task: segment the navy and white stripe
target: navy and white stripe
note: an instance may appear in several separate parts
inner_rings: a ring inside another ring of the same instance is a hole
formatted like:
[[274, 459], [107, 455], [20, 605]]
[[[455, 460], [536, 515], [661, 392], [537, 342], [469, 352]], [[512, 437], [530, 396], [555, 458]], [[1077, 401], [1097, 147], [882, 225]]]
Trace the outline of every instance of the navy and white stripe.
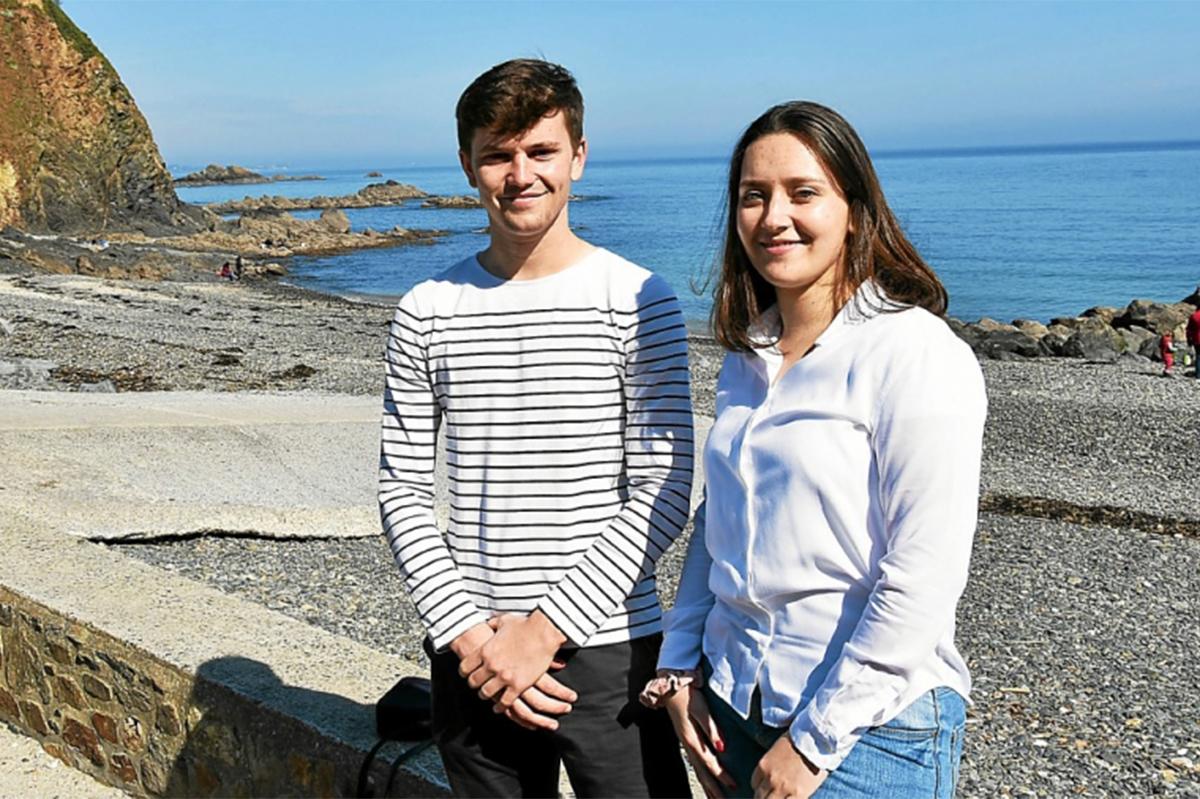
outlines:
[[[506, 282], [489, 275], [473, 257], [413, 289], [400, 301], [390, 331], [387, 349], [379, 499], [384, 531], [421, 618], [438, 649], [494, 613], [543, 611], [575, 645], [605, 645], [660, 631], [661, 622], [653, 566], [687, 522], [693, 462], [692, 420], [688, 387], [686, 330], [674, 294], [661, 278], [607, 251], [595, 250], [580, 262], [546, 279]], [[444, 536], [436, 527], [433, 509], [433, 476], [437, 432], [444, 423], [451, 517]]]

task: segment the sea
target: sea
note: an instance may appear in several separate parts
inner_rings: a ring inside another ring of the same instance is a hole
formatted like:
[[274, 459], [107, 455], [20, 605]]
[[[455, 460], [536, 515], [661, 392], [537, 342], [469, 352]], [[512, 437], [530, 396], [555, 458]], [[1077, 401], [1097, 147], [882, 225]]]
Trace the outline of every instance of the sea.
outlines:
[[[873, 159], [889, 202], [911, 240], [948, 287], [951, 315], [968, 322], [984, 317], [1005, 321], [1073, 316], [1094, 305], [1123, 306], [1135, 297], [1175, 303], [1200, 286], [1200, 141], [875, 153]], [[581, 236], [661, 274], [673, 285], [691, 326], [703, 328], [711, 306], [710, 277], [721, 242], [727, 159], [715, 157], [683, 160], [590, 160], [570, 208], [572, 225]], [[318, 291], [352, 297], [394, 300], [416, 283], [487, 247], [486, 214], [480, 209], [423, 209], [417, 200], [403, 206], [346, 210], [354, 230], [387, 230], [394, 226], [447, 231], [432, 243], [322, 257], [293, 257], [288, 282]], [[368, 163], [357, 169], [322, 169], [319, 165], [247, 166], [265, 174], [320, 174], [324, 181], [179, 188], [180, 199], [197, 204], [268, 194], [292, 197], [351, 194], [371, 182], [393, 179], [441, 196], [472, 193], [458, 166], [391, 167]], [[171, 164], [172, 173], [178, 176], [201, 166]], [[299, 218], [316, 217], [319, 211], [292, 212]]]

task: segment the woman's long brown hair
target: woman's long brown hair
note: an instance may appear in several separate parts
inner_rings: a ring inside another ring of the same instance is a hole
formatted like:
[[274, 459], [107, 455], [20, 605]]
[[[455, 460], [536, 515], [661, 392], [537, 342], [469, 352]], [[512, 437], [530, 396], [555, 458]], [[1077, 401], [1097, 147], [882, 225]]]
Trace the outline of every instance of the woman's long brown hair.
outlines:
[[774, 106], [747, 127], [734, 149], [729, 168], [726, 228], [722, 257], [717, 265], [711, 326], [718, 343], [732, 351], [749, 351], [756, 346], [750, 335], [751, 324], [775, 302], [775, 288], [761, 277], [748, 258], [737, 232], [737, 206], [743, 161], [750, 144], [772, 133], [790, 133], [804, 143], [816, 156], [836, 182], [848, 204], [852, 232], [848, 233], [835, 296], [839, 305], [845, 302], [866, 279], [875, 281], [889, 301], [874, 310], [883, 312], [918, 306], [943, 317], [949, 298], [940, 281], [909, 241], [887, 203], [865, 146], [847, 121], [830, 108], [809, 101], [795, 101]]

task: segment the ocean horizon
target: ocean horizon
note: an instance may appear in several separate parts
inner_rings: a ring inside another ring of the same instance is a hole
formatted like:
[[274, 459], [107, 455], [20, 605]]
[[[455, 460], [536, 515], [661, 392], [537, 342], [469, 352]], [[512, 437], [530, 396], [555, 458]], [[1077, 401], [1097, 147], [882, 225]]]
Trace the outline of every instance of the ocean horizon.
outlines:
[[[1003, 321], [1071, 316], [1096, 305], [1123, 306], [1134, 298], [1176, 302], [1200, 284], [1200, 194], [1200, 141], [1086, 143], [880, 151], [872, 154], [888, 200], [914, 244], [943, 280], [950, 294], [950, 315], [970, 322], [986, 316]], [[702, 327], [710, 307], [708, 295], [696, 292], [709, 275], [723, 232], [726, 156], [591, 160], [574, 193], [584, 199], [571, 205], [571, 222], [581, 236], [662, 274], [675, 288], [690, 324]], [[404, 206], [346, 210], [354, 230], [402, 227], [445, 230], [450, 234], [430, 244], [291, 259], [289, 282], [309, 289], [346, 296], [389, 300], [487, 246], [485, 214], [481, 209], [424, 209], [414, 200]], [[202, 203], [266, 195], [296, 197], [351, 194], [369, 183], [390, 179], [413, 184], [434, 195], [473, 194], [457, 165], [339, 168], [242, 164], [264, 174], [320, 174], [326, 180], [177, 188], [181, 200]], [[170, 164], [177, 176], [204, 166]], [[299, 218], [318, 216], [318, 211], [293, 212]]]

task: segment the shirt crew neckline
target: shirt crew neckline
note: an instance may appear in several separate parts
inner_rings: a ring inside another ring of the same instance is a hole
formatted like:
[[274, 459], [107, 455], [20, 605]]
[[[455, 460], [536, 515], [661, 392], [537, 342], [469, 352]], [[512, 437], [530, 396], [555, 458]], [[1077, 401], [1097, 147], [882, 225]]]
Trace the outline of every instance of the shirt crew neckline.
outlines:
[[603, 252], [608, 252], [605, 248], [593, 245], [593, 249], [574, 262], [562, 269], [552, 274], [541, 277], [528, 279], [507, 279], [499, 277], [484, 267], [479, 258], [479, 253], [474, 254], [470, 259], [471, 266], [477, 273], [480, 285], [488, 288], [506, 286], [530, 286], [543, 285], [552, 281], [560, 279], [565, 275], [572, 274], [581, 267]]

